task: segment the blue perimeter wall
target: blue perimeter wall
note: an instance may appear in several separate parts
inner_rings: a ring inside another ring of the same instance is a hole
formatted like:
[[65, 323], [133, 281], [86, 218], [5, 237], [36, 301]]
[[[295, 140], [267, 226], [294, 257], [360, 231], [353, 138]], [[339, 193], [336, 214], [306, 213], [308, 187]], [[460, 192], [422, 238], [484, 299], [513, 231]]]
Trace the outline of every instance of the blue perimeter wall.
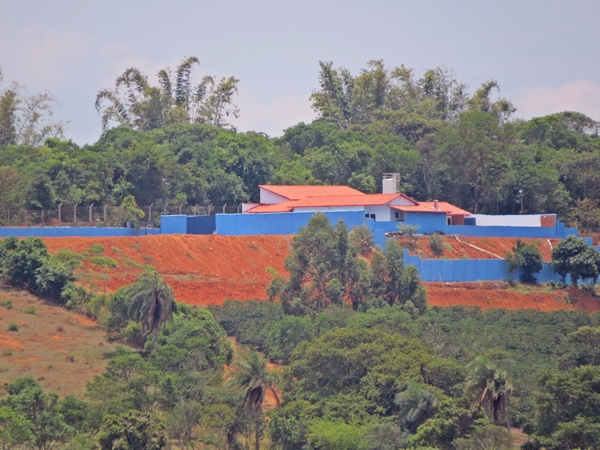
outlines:
[[0, 238], [9, 237], [30, 237], [34, 236], [39, 237], [134, 237], [148, 235], [154, 235], [162, 233], [159, 229], [145, 229], [135, 230], [131, 228], [87, 227], [6, 227], [0, 227]]
[[[268, 235], [297, 234], [300, 229], [307, 224], [309, 220], [315, 213], [311, 212], [300, 212], [296, 213], [234, 214], [216, 214], [216, 230], [218, 235]], [[333, 225], [337, 224], [338, 219], [342, 219], [350, 230], [353, 226], [365, 224], [376, 223], [371, 219], [365, 219], [363, 211], [340, 211], [336, 212], [326, 212], [324, 213]]]
[[[441, 282], [461, 282], [484, 281], [505, 281], [509, 279], [508, 265], [505, 260], [424, 260], [417, 256], [410, 256], [405, 248], [404, 253], [404, 263], [414, 265], [417, 269], [421, 277], [422, 281]], [[544, 262], [542, 272], [536, 274], [537, 283], [544, 283], [552, 281], [557, 282], [562, 281], [560, 277], [554, 272], [550, 263]], [[521, 274], [517, 273], [515, 279], [518, 280]]]

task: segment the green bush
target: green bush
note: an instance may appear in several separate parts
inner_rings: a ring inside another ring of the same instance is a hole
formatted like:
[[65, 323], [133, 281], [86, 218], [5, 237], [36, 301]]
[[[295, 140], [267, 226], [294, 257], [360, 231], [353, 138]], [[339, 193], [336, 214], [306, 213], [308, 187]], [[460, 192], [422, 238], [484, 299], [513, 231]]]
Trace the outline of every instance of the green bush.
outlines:
[[62, 249], [52, 256], [52, 259], [58, 262], [66, 265], [74, 269], [80, 266], [84, 258], [84, 256], [71, 250], [67, 249]]
[[119, 265], [116, 260], [113, 259], [109, 257], [101, 256], [94, 256], [89, 259], [91, 263], [99, 267], [106, 268], [117, 268], [120, 266]]
[[102, 255], [105, 250], [104, 246], [102, 246], [101, 244], [93, 243], [88, 250], [89, 253], [97, 255]]
[[13, 332], [18, 332], [19, 330], [19, 325], [15, 322], [9, 322], [9, 324], [7, 330]]
[[434, 234], [430, 236], [429, 241], [429, 245], [434, 254], [439, 255], [443, 255], [445, 250], [445, 248], [442, 236], [438, 234]]
[[13, 303], [12, 299], [8, 299], [3, 302], [0, 302], [0, 305], [4, 306], [5, 308], [9, 310], [12, 309], [13, 305]]
[[35, 307], [31, 306], [33, 307], [29, 307], [24, 310], [24, 313], [34, 315], [36, 314], [36, 310]]
[[61, 304], [65, 306], [65, 308], [70, 310], [75, 309], [81, 306], [87, 302], [91, 299], [91, 294], [83, 287], [70, 282], [64, 288], [61, 293], [60, 300]]
[[372, 249], [374, 245], [374, 239], [373, 234], [371, 230], [368, 226], [364, 225], [354, 226], [348, 234], [348, 241], [351, 247], [355, 250], [357, 254], [363, 255], [368, 253]]

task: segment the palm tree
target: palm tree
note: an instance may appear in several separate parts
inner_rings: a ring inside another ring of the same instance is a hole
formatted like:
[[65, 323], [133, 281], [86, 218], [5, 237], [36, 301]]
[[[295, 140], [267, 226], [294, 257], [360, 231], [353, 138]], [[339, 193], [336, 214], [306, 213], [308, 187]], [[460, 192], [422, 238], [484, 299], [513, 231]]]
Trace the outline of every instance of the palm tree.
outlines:
[[143, 331], [147, 329], [154, 333], [154, 346], [158, 339], [159, 329], [165, 326], [167, 321], [172, 318], [174, 302], [172, 290], [164, 281], [160, 275], [155, 271], [148, 271], [137, 279], [135, 283], [128, 287], [125, 292], [130, 298], [131, 302], [129, 309], [129, 315], [132, 319], [141, 323]]
[[512, 384], [507, 377], [506, 371], [499, 369], [487, 357], [480, 355], [466, 367], [470, 372], [466, 380], [465, 393], [470, 394], [476, 394], [470, 409], [472, 411], [477, 407], [482, 406], [494, 425], [507, 425], [506, 408], [506, 402], [508, 397], [512, 392]]
[[438, 402], [434, 394], [419, 384], [413, 381], [409, 381], [406, 385], [406, 389], [402, 392], [396, 395], [395, 402], [399, 407], [399, 413], [401, 428], [409, 430], [414, 434], [418, 427], [434, 414], [437, 409]]
[[243, 356], [241, 360], [234, 365], [234, 375], [231, 382], [231, 385], [240, 389], [244, 389], [246, 392], [243, 403], [238, 410], [239, 415], [245, 414], [254, 418], [255, 424], [255, 449], [259, 450], [260, 446], [260, 429], [262, 417], [262, 409], [265, 396], [268, 389], [274, 394], [278, 406], [280, 402], [279, 397], [274, 387], [279, 377], [277, 372], [272, 370], [268, 370], [267, 364], [267, 360], [263, 357], [254, 349], [250, 348], [247, 354]]

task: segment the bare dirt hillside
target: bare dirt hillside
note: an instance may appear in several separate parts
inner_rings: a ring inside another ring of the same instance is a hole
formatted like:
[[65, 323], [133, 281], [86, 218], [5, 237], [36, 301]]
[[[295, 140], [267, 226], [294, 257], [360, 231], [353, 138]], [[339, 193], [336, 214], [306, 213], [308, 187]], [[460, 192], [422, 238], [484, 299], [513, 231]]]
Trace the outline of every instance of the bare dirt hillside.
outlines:
[[[87, 381], [92, 380], [94, 375], [102, 373], [114, 348], [112, 344], [106, 342], [104, 332], [92, 321], [83, 316], [42, 300], [21, 290], [0, 286], [0, 379], [4, 385], [22, 377], [31, 376], [39, 382], [43, 388], [63, 396], [69, 394], [82, 395]], [[8, 331], [10, 323], [16, 324], [18, 331]], [[7, 307], [7, 300], [13, 301], [9, 310]]]
[[[153, 266], [173, 288], [176, 300], [191, 304], [207, 305], [220, 304], [227, 299], [266, 299], [265, 290], [273, 276], [274, 271], [285, 274], [284, 259], [288, 254], [291, 237], [283, 236], [269, 236], [229, 237], [213, 235], [160, 235], [132, 238], [128, 237], [108, 238], [44, 238], [51, 254], [65, 248], [84, 256], [83, 263], [76, 273], [80, 283], [99, 292], [112, 292], [124, 285], [132, 283], [143, 271], [146, 266]], [[102, 246], [101, 258], [90, 253], [90, 248], [94, 243]]]
[[536, 309], [541, 311], [564, 310], [573, 310], [577, 309], [592, 312], [600, 311], [600, 298], [592, 296], [578, 289], [571, 287], [560, 290], [553, 290], [546, 286], [531, 286], [519, 284], [512, 286], [504, 282], [452, 283], [424, 283], [428, 293], [428, 301], [431, 305], [443, 307], [456, 306], [470, 306], [479, 307], [483, 309], [498, 308], [511, 309]]
[[[418, 238], [417, 244], [409, 253], [413, 255], [417, 255], [424, 259], [498, 259], [497, 257], [504, 258], [507, 251], [510, 251], [516, 244], [517, 239], [513, 238], [466, 237], [445, 236], [441, 236], [444, 243], [444, 250], [442, 254], [438, 254], [433, 251], [429, 242], [430, 236], [423, 236]], [[560, 241], [557, 239], [539, 239], [525, 238], [521, 240], [525, 243], [536, 246], [540, 251], [542, 255], [542, 259], [547, 262], [551, 262], [552, 258], [551, 254], [552, 248]]]
[[[232, 237], [213, 235], [163, 235], [132, 238], [48, 238], [44, 240], [53, 254], [64, 248], [82, 256], [82, 265], [77, 271], [79, 282], [97, 291], [113, 292], [119, 287], [133, 282], [146, 266], [152, 266], [162, 274], [173, 289], [178, 301], [199, 305], [220, 304], [227, 299], [266, 299], [266, 288], [275, 272], [286, 274], [284, 260], [288, 253], [292, 236], [242, 236]], [[594, 298], [575, 289], [551, 291], [548, 287], [512, 287], [502, 282], [490, 283], [426, 283], [430, 304], [438, 306], [468, 305], [486, 308], [531, 308], [543, 310], [568, 309], [600, 310], [599, 302]], [[461, 259], [466, 258], [484, 259], [495, 258], [491, 253], [501, 256], [515, 245], [516, 238], [460, 238], [460, 242], [452, 236], [443, 236], [445, 247], [443, 255], [435, 255], [431, 249], [428, 236], [419, 238], [417, 246], [412, 253], [427, 258]], [[523, 239], [539, 247], [545, 261], [551, 260], [551, 247], [558, 241], [543, 239]], [[101, 260], [95, 259], [89, 248], [94, 244], [102, 245]], [[102, 257], [112, 261], [112, 268]]]

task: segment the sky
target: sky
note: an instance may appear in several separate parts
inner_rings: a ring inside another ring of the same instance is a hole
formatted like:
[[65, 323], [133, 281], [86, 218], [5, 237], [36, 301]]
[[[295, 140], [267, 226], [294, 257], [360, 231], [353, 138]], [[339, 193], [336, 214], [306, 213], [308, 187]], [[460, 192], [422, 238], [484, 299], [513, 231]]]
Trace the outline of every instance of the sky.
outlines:
[[28, 94], [49, 91], [57, 100], [56, 118], [70, 121], [66, 136], [81, 145], [95, 142], [101, 134], [100, 114], [94, 108], [95, 95], [101, 88], [112, 88], [116, 77], [129, 67], [139, 67], [154, 85], [159, 69], [176, 67], [186, 56], [197, 56], [201, 64], [193, 72], [196, 80], [205, 75], [234, 76], [240, 80], [237, 101], [242, 116], [232, 123], [241, 131], [258, 130], [277, 137], [285, 128], [315, 119], [309, 98], [318, 85], [318, 61], [331, 61], [357, 74], [369, 60], [383, 59], [390, 68], [403, 64], [419, 73], [439, 66], [450, 70], [473, 90], [486, 80], [498, 80], [502, 96], [513, 101], [517, 108], [516, 116], [525, 119], [566, 110], [579, 111], [600, 121], [600, 2], [596, 0], [368, 0], [245, 0], [197, 1], [181, 0], [160, 1], [150, 0], [0, 0], [0, 64], [4, 77], [1, 90], [14, 80], [25, 86]]

